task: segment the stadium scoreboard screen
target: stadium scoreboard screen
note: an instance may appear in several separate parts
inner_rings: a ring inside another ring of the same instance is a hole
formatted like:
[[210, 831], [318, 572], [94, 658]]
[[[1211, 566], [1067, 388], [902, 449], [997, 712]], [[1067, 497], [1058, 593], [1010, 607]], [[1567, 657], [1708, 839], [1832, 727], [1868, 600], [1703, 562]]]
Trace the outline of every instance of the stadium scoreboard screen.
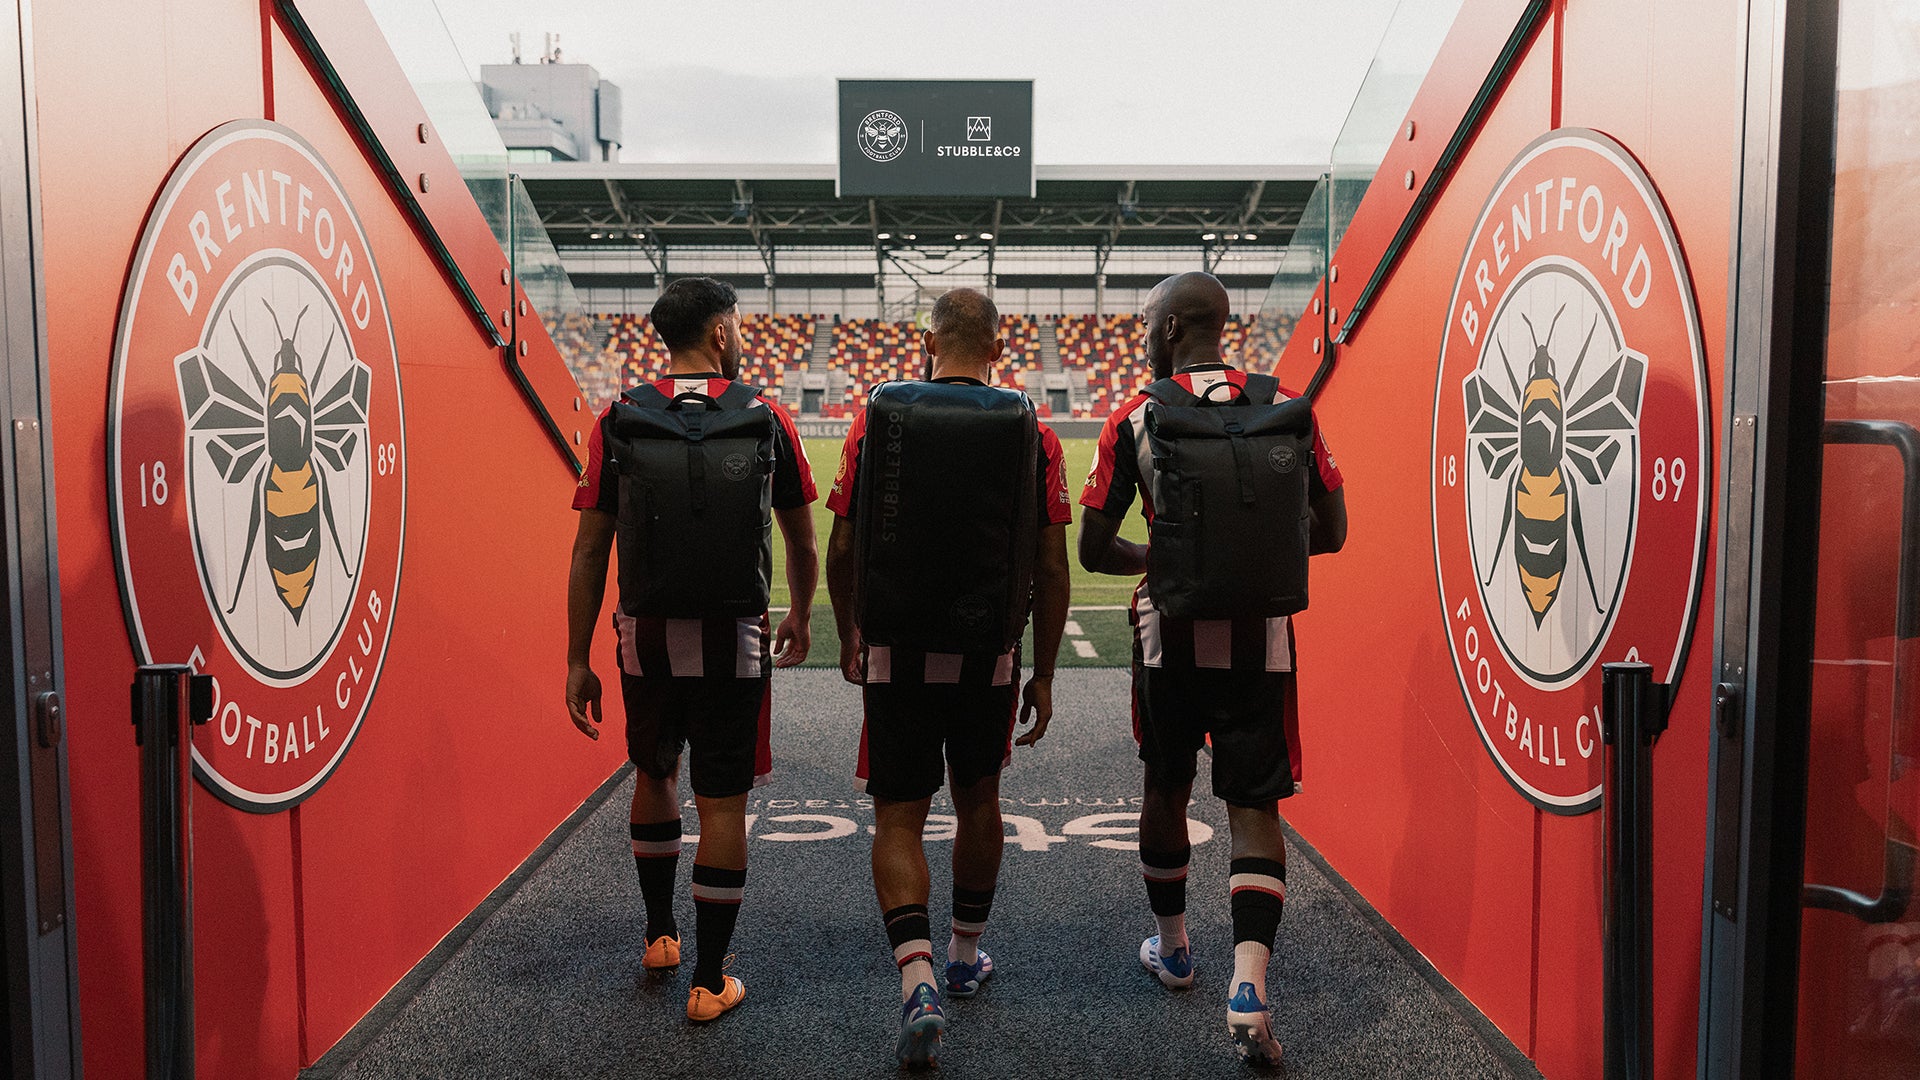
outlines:
[[957, 196], [1032, 197], [1035, 191], [1032, 152], [1032, 81], [840, 80], [839, 85], [839, 148], [838, 193], [842, 196]]

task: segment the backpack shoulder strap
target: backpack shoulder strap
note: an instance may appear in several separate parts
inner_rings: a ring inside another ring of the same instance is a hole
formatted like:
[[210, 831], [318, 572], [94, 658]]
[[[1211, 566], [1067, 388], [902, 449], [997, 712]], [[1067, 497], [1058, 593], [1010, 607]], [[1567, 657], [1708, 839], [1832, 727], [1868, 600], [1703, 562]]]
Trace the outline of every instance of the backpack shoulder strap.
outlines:
[[656, 409], [668, 407], [673, 399], [659, 390], [653, 382], [646, 381], [629, 388], [621, 395], [629, 404], [641, 408]]
[[1155, 401], [1168, 406], [1191, 406], [1199, 404], [1201, 399], [1176, 379], [1170, 377], [1155, 381], [1144, 388], [1143, 392]]
[[1243, 393], [1248, 403], [1262, 405], [1272, 404], [1279, 400], [1281, 392], [1279, 381], [1273, 375], [1248, 373], [1245, 378]]
[[760, 396], [761, 389], [743, 381], [736, 380], [731, 382], [727, 389], [715, 399], [720, 409], [738, 409], [750, 407]]

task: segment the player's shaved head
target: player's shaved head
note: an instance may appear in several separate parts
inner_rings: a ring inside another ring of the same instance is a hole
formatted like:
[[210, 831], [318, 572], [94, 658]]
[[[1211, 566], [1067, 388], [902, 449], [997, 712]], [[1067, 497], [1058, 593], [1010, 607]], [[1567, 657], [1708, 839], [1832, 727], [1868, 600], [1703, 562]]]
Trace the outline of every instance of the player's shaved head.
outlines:
[[1148, 296], [1144, 312], [1147, 331], [1146, 352], [1156, 378], [1164, 378], [1182, 366], [1220, 360], [1220, 342], [1231, 312], [1231, 299], [1224, 285], [1212, 274], [1194, 271], [1168, 277], [1157, 284]]
[[1190, 331], [1204, 336], [1209, 333], [1217, 340], [1223, 331], [1230, 314], [1231, 302], [1226, 288], [1214, 275], [1193, 271], [1169, 277], [1156, 286], [1154, 292], [1160, 298], [1160, 316], [1174, 316]]
[[976, 289], [963, 287], [953, 289], [940, 296], [933, 305], [930, 320], [930, 331], [935, 338], [941, 355], [958, 361], [980, 362], [989, 360], [993, 345], [999, 334], [999, 316], [996, 305], [986, 294]]

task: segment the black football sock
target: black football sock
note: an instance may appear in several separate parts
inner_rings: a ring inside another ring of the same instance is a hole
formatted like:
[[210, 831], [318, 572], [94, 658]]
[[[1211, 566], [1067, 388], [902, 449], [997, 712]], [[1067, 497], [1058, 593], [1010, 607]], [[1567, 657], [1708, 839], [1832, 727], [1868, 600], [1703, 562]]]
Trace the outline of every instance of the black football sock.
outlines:
[[1231, 908], [1235, 942], [1235, 970], [1229, 990], [1231, 995], [1242, 983], [1252, 983], [1262, 1003], [1266, 1001], [1265, 974], [1284, 908], [1286, 867], [1283, 861], [1250, 857], [1231, 859]]
[[680, 819], [648, 823], [634, 822], [629, 825], [638, 879], [646, 908], [645, 939], [650, 942], [662, 936], [678, 937], [678, 930], [673, 908], [674, 893], [682, 836]]
[[727, 869], [705, 866], [696, 862], [692, 876], [692, 888], [696, 912], [696, 960], [693, 985], [719, 994], [724, 988], [724, 969], [744, 890], [746, 869]]
[[920, 983], [933, 983], [930, 923], [927, 905], [913, 904], [893, 908], [882, 914], [896, 964], [902, 973], [902, 999], [906, 999]]
[[1144, 848], [1140, 851], [1143, 875], [1151, 909], [1156, 918], [1164, 955], [1188, 944], [1184, 915], [1186, 904], [1186, 886], [1191, 850], [1190, 844], [1178, 848], [1161, 851]]

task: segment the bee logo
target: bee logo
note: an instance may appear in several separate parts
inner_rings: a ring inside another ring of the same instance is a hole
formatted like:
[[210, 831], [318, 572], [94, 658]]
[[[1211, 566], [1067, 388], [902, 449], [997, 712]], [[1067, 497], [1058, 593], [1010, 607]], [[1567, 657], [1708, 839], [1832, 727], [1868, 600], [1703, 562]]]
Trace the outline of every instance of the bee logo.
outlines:
[[253, 386], [251, 393], [213, 365], [204, 351], [196, 350], [178, 359], [176, 369], [192, 447], [202, 448], [225, 482], [251, 490], [251, 512], [237, 578], [225, 611], [233, 614], [254, 561], [253, 550], [264, 531], [264, 558], [278, 597], [296, 624], [300, 623], [321, 559], [323, 534], [348, 579], [357, 574], [357, 560], [350, 561], [341, 544], [328, 472], [345, 473], [366, 436], [370, 370], [349, 356], [336, 367], [340, 375], [329, 385], [323, 381], [339, 340], [337, 330], [329, 334], [314, 367], [313, 382], [327, 387], [315, 400], [294, 341], [309, 308], [298, 311], [291, 332], [282, 333], [279, 315], [263, 300], [280, 341], [271, 372], [263, 374], [230, 311], [228, 326], [244, 358]]
[[216, 127], [185, 153], [154, 200], [129, 276], [116, 332], [107, 439], [116, 566], [134, 654], [142, 662], [182, 662], [215, 677], [215, 719], [192, 749], [195, 772], [211, 793], [257, 813], [285, 809], [312, 795], [336, 769], [369, 715], [384, 666], [399, 596], [406, 530], [407, 460], [400, 364], [375, 250], [337, 176], [297, 132], [266, 121], [242, 120]]
[[1599, 733], [1602, 665], [1615, 660], [1647, 661], [1660, 683], [1678, 682], [1691, 640], [1703, 576], [1711, 490], [1706, 365], [1699, 318], [1678, 236], [1652, 182], [1625, 147], [1597, 131], [1561, 128], [1543, 135], [1521, 151], [1490, 192], [1461, 256], [1435, 371], [1430, 480], [1435, 568], [1444, 634], [1471, 730], [1516, 792], [1547, 812], [1578, 815], [1599, 806], [1603, 755]]
[[1569, 539], [1596, 612], [1607, 612], [1613, 598], [1600, 595], [1581, 507], [1582, 484], [1596, 490], [1633, 446], [1646, 370], [1645, 357], [1621, 349], [1601, 377], [1591, 382], [1570, 406], [1565, 392], [1577, 384], [1599, 329], [1600, 314], [1593, 315], [1582, 345], [1562, 380], [1551, 351], [1552, 337], [1566, 306], [1556, 310], [1543, 342], [1525, 312], [1518, 316], [1533, 340], [1524, 386], [1520, 385], [1502, 339], [1493, 338], [1506, 390], [1479, 368], [1462, 381], [1472, 462], [1492, 484], [1505, 483], [1498, 537], [1481, 559], [1483, 588], [1500, 572], [1508, 536], [1512, 535], [1512, 564], [1536, 628], [1542, 625], [1559, 596], [1570, 562]]
[[907, 125], [899, 115], [889, 110], [880, 109], [869, 113], [860, 122], [856, 131], [856, 141], [863, 154], [871, 160], [882, 163], [890, 161], [904, 153], [909, 137]]

